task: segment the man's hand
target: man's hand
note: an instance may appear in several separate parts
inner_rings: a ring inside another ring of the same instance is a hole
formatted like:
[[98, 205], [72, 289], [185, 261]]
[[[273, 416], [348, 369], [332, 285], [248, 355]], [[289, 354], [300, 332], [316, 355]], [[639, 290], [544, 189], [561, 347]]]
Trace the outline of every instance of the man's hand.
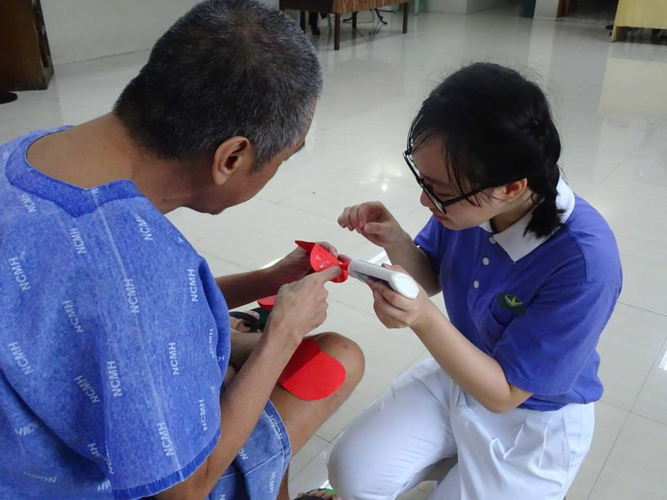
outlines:
[[[374, 309], [378, 318], [387, 328], [400, 328], [421, 326], [428, 321], [428, 316], [433, 304], [426, 293], [420, 285], [419, 288], [419, 295], [414, 299], [409, 299], [399, 294], [387, 286], [381, 283], [373, 281], [366, 282], [373, 291], [374, 301]], [[400, 266], [391, 266], [385, 263], [382, 267], [406, 274], [409, 274]]]
[[276, 335], [282, 336], [289, 347], [295, 349], [306, 335], [319, 326], [326, 320], [328, 306], [327, 302], [328, 292], [325, 287], [325, 283], [338, 277], [342, 272], [340, 268], [334, 267], [309, 275], [296, 282], [285, 285], [279, 290], [274, 307], [268, 321], [264, 334], [270, 338]]
[[225, 430], [213, 451], [199, 468], [184, 481], [157, 495], [160, 500], [193, 499], [206, 499], [221, 476], [247, 441], [275, 387], [277, 380], [304, 336], [325, 321], [327, 309], [325, 283], [341, 274], [340, 268], [331, 268], [324, 271], [310, 275], [295, 283], [283, 286], [279, 292], [267, 326], [263, 334], [232, 332], [232, 357], [229, 364], [239, 373], [226, 382], [226, 390], [221, 394], [220, 419]]
[[[301, 247], [297, 247], [286, 256], [269, 269], [275, 283], [282, 285], [295, 282], [305, 277], [313, 272], [309, 256]], [[337, 258], [343, 262], [351, 260], [343, 255], [339, 255], [335, 247], [326, 242], [319, 242], [318, 244]]]

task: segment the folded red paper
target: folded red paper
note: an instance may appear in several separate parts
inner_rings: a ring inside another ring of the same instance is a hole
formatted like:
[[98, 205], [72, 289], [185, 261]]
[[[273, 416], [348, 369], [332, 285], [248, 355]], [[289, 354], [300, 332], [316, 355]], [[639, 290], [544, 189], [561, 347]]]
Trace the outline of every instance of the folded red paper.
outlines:
[[320, 400], [329, 396], [342, 386], [345, 381], [346, 373], [341, 363], [334, 358], [321, 351], [315, 340], [309, 338], [305, 338], [295, 352], [278, 380], [279, 384], [296, 397], [305, 400]]
[[347, 263], [343, 263], [332, 254], [320, 245], [316, 243], [300, 241], [296, 241], [296, 244], [310, 255], [310, 261], [312, 268], [316, 273], [332, 267], [340, 267], [342, 271], [341, 275], [331, 281], [335, 283], [342, 283], [348, 279]]
[[[335, 266], [340, 267], [342, 271], [340, 276], [331, 281], [335, 283], [341, 283], [347, 280], [349, 276], [347, 262], [342, 262], [332, 254], [317, 243], [301, 241], [294, 242], [309, 255], [311, 266], [314, 272], [319, 272]], [[258, 300], [258, 302], [261, 308], [268, 311], [272, 310], [275, 302], [276, 296], [271, 296]]]

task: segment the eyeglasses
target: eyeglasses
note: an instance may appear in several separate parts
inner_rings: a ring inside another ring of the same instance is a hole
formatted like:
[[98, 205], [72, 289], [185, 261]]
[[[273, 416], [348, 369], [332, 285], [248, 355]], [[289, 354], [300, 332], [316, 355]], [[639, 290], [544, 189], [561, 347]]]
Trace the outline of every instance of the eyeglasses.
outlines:
[[412, 149], [408, 148], [403, 154], [406, 163], [415, 177], [418, 184], [422, 189], [433, 204], [443, 215], [446, 215], [446, 208], [462, 201], [467, 200], [488, 188], [480, 188], [458, 197], [448, 200], [441, 200], [433, 191], [432, 186], [428, 185], [420, 175], [412, 159]]

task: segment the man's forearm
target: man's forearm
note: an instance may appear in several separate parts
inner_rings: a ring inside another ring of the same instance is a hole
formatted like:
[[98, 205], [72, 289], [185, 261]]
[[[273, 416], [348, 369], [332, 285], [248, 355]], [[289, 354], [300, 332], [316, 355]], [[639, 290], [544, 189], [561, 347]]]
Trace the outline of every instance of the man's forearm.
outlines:
[[229, 362], [229, 365], [237, 371], [240, 371], [247, 360], [255, 349], [263, 334], [259, 333], [242, 332], [231, 330], [231, 350]]
[[402, 266], [412, 277], [416, 279], [429, 296], [435, 295], [441, 291], [440, 285], [427, 256], [413, 241], [410, 236], [406, 233], [404, 240], [398, 244], [386, 249], [387, 254], [392, 264]]
[[[157, 496], [159, 500], [186, 499], [191, 500], [204, 500], [210, 493], [222, 475], [226, 471], [248, 439], [268, 401], [280, 375], [291, 357], [296, 347], [271, 339], [271, 335], [263, 335], [243, 366], [226, 388], [220, 399], [221, 414], [220, 419], [224, 426], [218, 443], [207, 459], [191, 477], [167, 491]], [[274, 339], [283, 337], [274, 334]]]
[[248, 304], [265, 297], [275, 295], [283, 284], [278, 281], [275, 277], [271, 268], [254, 271], [216, 278], [216, 282], [224, 295], [229, 308], [233, 309]]
[[209, 457], [207, 464], [207, 492], [211, 490], [246, 442], [257, 423], [274, 388], [280, 375], [294, 352], [296, 346], [287, 346], [268, 340], [269, 334], [262, 338], [232, 382], [226, 389], [221, 398], [221, 422], [224, 422], [224, 431], [217, 446]]

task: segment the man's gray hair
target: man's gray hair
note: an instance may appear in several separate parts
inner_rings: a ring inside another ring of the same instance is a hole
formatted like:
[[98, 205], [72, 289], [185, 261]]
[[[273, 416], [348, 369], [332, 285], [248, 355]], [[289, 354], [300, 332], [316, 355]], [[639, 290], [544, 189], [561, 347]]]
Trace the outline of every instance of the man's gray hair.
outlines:
[[114, 106], [114, 112], [139, 144], [161, 158], [184, 159], [210, 153], [224, 141], [237, 135], [249, 138], [256, 155], [256, 169], [260, 169], [281, 151], [296, 144], [308, 128], [316, 102], [322, 90], [322, 76], [318, 57], [311, 43], [296, 23], [283, 13], [253, 0], [208, 0], [200, 3], [178, 20], [156, 43], [145, 66], [127, 86]]

